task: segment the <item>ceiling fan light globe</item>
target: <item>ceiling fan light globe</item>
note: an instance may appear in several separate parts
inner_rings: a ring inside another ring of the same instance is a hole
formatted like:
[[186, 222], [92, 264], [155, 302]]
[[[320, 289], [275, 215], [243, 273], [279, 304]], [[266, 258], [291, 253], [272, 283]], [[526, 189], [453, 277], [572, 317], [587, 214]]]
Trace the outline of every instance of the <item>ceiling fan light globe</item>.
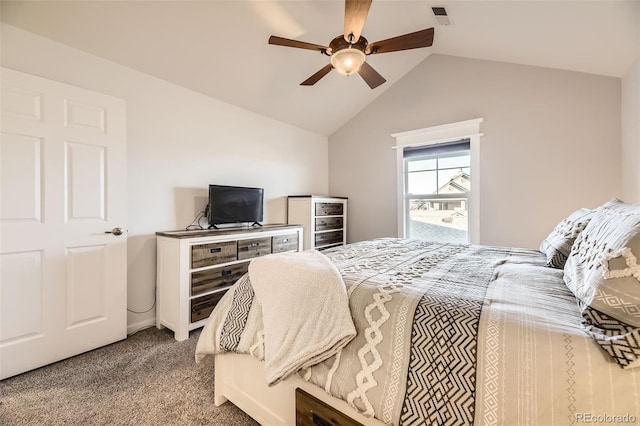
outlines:
[[366, 58], [365, 54], [361, 50], [350, 47], [342, 49], [332, 54], [331, 63], [338, 72], [344, 75], [350, 75], [358, 71], [364, 62]]

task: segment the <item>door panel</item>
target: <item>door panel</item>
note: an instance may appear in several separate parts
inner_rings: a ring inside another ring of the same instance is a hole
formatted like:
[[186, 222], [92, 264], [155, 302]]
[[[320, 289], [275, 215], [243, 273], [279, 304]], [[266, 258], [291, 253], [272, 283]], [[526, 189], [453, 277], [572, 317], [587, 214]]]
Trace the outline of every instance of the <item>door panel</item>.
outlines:
[[42, 94], [38, 92], [13, 85], [5, 82], [2, 86], [2, 116], [7, 117], [16, 118], [22, 120], [34, 121], [38, 122], [42, 121]]
[[106, 133], [105, 121], [106, 113], [106, 108], [99, 105], [92, 105], [69, 99], [65, 99], [65, 127], [69, 128], [86, 129], [93, 132]]
[[0, 143], [0, 188], [2, 206], [0, 216], [0, 302], [2, 310], [0, 314], [0, 378], [4, 378], [126, 338], [126, 233], [119, 236], [104, 233], [116, 227], [126, 228], [126, 147], [125, 102], [119, 99], [34, 76], [2, 68], [2, 128]]
[[[36, 337], [42, 336], [43, 326], [43, 289], [42, 252], [38, 251], [16, 253], [5, 253], [0, 255], [1, 287], [2, 300], [0, 316], [1, 338], [0, 344], [6, 344]], [[30, 307], [28, 315], [22, 310], [25, 305]]]
[[0, 161], [2, 181], [7, 182], [11, 181], [11, 185], [5, 185], [2, 189], [0, 218], [5, 221], [13, 221], [40, 222], [42, 201], [41, 184], [42, 159], [41, 152], [41, 139], [37, 137], [2, 133], [2, 154]]
[[65, 168], [66, 188], [65, 196], [67, 209], [66, 218], [67, 222], [87, 220], [105, 222], [106, 217], [105, 206], [105, 195], [106, 191], [105, 184], [105, 147], [66, 141], [66, 148]]
[[106, 259], [107, 247], [103, 246], [75, 247], [67, 249], [67, 267], [68, 271], [67, 278], [67, 319], [66, 328], [81, 326], [90, 322], [107, 320], [106, 303], [106, 296], [105, 269], [109, 259]]

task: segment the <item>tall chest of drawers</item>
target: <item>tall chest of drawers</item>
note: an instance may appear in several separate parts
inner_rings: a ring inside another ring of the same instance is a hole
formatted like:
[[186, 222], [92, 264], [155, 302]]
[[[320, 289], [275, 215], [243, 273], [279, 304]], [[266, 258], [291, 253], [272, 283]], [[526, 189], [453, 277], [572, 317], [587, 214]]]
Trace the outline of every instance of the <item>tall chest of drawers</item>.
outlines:
[[324, 249], [346, 244], [347, 232], [347, 198], [336, 197], [310, 196], [288, 196], [288, 223], [304, 225], [304, 249]]
[[227, 230], [177, 231], [157, 232], [157, 286], [156, 325], [159, 329], [166, 327], [174, 331], [176, 340], [181, 341], [189, 338], [189, 331], [203, 326], [214, 307], [235, 281], [248, 271], [249, 264], [252, 259], [269, 254], [291, 251], [301, 251], [303, 246], [303, 227], [287, 225], [266, 225], [260, 228], [248, 228]]

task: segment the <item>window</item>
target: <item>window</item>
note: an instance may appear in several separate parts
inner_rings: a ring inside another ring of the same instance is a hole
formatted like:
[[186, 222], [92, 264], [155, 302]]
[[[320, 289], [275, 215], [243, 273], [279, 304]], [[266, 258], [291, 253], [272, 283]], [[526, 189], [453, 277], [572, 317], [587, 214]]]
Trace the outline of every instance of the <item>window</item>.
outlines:
[[470, 139], [421, 147], [409, 147], [403, 149], [404, 167], [404, 188], [405, 236], [411, 238], [450, 243], [468, 243], [469, 215], [469, 197], [471, 188], [470, 151]]
[[397, 199], [398, 237], [422, 238], [415, 229], [412, 236], [412, 217], [417, 222], [419, 215], [427, 215], [419, 209], [433, 209], [432, 214], [442, 214], [446, 209], [450, 215], [439, 218], [438, 226], [448, 226], [453, 227], [454, 221], [460, 222], [460, 218], [466, 213], [466, 235], [462, 239], [473, 244], [481, 244], [480, 231], [480, 160], [481, 156], [480, 139], [483, 134], [479, 130], [484, 118], [474, 119], [392, 134], [396, 141], [395, 147], [397, 166]]

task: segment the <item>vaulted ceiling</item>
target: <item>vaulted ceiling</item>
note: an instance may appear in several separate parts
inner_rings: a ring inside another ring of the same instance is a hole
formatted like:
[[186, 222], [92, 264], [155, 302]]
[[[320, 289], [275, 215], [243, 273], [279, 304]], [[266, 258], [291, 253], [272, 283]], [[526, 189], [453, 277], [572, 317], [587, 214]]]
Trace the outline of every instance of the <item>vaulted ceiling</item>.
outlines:
[[[1, 20], [6, 23], [243, 108], [322, 135], [330, 135], [432, 53], [460, 56], [621, 77], [628, 71], [638, 54], [638, 28], [640, 20], [640, 1], [475, 1], [374, 0], [362, 33], [371, 42], [435, 26], [433, 47], [370, 56], [366, 60], [388, 81], [372, 91], [357, 74], [346, 78], [333, 71], [312, 87], [299, 86], [303, 81], [328, 63], [328, 57], [314, 51], [269, 45], [266, 40], [273, 35], [324, 45], [343, 32], [344, 4], [343, 0], [253, 1], [130, 1], [2, 1]], [[445, 6], [453, 25], [439, 26], [435, 21], [431, 6]]]

